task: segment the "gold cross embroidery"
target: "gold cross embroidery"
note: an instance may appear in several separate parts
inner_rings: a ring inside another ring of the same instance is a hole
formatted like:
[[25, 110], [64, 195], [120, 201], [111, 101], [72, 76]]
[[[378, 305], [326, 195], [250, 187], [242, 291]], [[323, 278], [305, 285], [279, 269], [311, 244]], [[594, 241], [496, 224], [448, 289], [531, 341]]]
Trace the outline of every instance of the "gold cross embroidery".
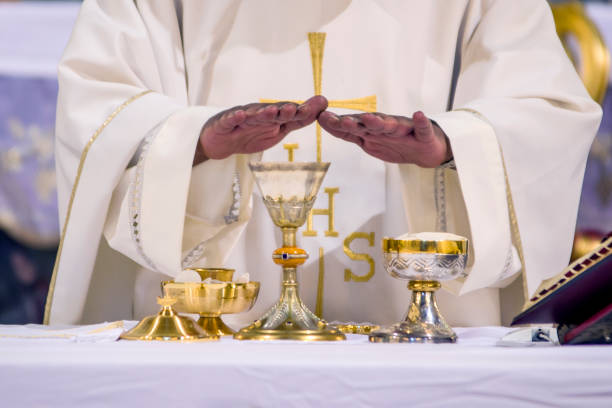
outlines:
[[[322, 65], [326, 33], [308, 33], [308, 37], [310, 48], [313, 73], [315, 95], [321, 95], [322, 89]], [[329, 100], [329, 107], [341, 108], [357, 110], [365, 112], [375, 112], [377, 109], [377, 102], [376, 95], [372, 95], [364, 97], [352, 99], [340, 100]], [[320, 125], [316, 122], [316, 139], [317, 153], [316, 151], [317, 162], [322, 162], [321, 129]], [[281, 101], [270, 99], [259, 99], [263, 103], [275, 103]], [[293, 100], [292, 102], [300, 104], [305, 101]], [[291, 150], [290, 159], [294, 158]]]

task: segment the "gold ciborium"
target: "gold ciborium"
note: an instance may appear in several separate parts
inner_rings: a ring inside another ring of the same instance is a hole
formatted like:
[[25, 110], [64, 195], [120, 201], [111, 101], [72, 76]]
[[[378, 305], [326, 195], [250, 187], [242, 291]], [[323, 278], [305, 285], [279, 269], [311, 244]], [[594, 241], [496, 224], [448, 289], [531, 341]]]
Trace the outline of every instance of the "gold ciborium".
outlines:
[[306, 261], [308, 254], [296, 245], [296, 233], [298, 228], [304, 224], [314, 204], [318, 191], [330, 163], [264, 162], [249, 163], [249, 165], [272, 220], [282, 230], [282, 246], [274, 251], [272, 257], [274, 262], [282, 267], [281, 295], [279, 301], [259, 319], [235, 334], [235, 338], [241, 340], [267, 340], [288, 339], [314, 341], [344, 340], [345, 336], [337, 329], [329, 326], [306, 307], [299, 297], [297, 274], [297, 267]]
[[200, 314], [197, 324], [208, 334], [214, 336], [232, 335], [236, 333], [222, 321], [221, 315], [239, 313], [250, 310], [256, 301], [259, 290], [259, 282], [250, 282], [240, 283], [231, 281], [234, 270], [218, 268], [189, 268], [195, 271], [204, 279], [209, 278], [224, 282], [209, 283], [199, 282], [178, 282], [170, 281], [162, 282], [162, 289], [164, 296], [173, 298], [177, 300], [173, 307], [178, 313]]
[[453, 279], [463, 272], [467, 261], [468, 240], [463, 237], [447, 233], [423, 233], [406, 236], [401, 239], [384, 238], [382, 243], [384, 259], [384, 269], [395, 278], [409, 281], [408, 287], [412, 292], [412, 299], [406, 316], [403, 321], [385, 329], [375, 331], [369, 335], [369, 341], [374, 342], [451, 343], [456, 341], [456, 335], [440, 313], [433, 293], [442, 286], [440, 282]]

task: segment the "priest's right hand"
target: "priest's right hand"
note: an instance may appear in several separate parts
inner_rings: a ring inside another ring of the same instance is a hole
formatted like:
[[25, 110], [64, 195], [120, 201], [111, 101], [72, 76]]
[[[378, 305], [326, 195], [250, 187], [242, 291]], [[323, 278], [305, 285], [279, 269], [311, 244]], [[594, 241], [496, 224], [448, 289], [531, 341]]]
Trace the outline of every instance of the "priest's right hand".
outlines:
[[292, 102], [264, 103], [255, 103], [243, 106], [237, 106], [219, 113], [208, 120], [203, 127], [200, 136], [194, 159], [194, 165], [209, 159], [223, 159], [233, 154], [249, 154], [263, 151], [275, 145], [291, 131], [307, 126], [316, 120], [319, 114], [327, 108], [328, 104], [326, 97], [318, 95], [309, 99], [300, 105]]

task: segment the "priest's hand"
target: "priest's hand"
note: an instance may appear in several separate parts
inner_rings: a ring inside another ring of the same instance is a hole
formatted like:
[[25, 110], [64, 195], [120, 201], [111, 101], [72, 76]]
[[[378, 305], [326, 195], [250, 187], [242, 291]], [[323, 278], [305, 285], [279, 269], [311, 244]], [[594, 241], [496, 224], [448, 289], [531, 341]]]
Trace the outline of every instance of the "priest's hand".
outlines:
[[452, 151], [448, 139], [443, 131], [420, 111], [415, 112], [411, 118], [374, 113], [338, 116], [331, 112], [325, 111], [319, 116], [318, 121], [323, 128], [332, 135], [344, 140], [357, 144], [367, 153], [384, 161], [396, 163], [411, 163], [428, 168], [436, 167], [452, 158]]
[[290, 102], [268, 103], [255, 103], [243, 106], [237, 106], [222, 112], [209, 119], [203, 127], [194, 159], [194, 165], [209, 159], [223, 159], [233, 154], [247, 154], [263, 151], [275, 145], [290, 132], [308, 125], [315, 121], [319, 114], [327, 108], [328, 103], [326, 98], [319, 95], [311, 98], [300, 105]]

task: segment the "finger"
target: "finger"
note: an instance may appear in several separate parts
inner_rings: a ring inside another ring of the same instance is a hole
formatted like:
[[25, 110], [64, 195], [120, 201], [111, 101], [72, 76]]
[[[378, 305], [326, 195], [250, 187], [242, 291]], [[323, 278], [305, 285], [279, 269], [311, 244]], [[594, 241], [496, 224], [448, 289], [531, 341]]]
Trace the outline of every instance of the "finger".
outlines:
[[366, 127], [363, 122], [359, 119], [359, 115], [355, 116], [351, 115], [345, 115], [340, 117], [341, 131], [347, 132], [357, 136], [361, 136], [366, 135], [367, 131]]
[[285, 103], [279, 107], [278, 112], [277, 118], [277, 122], [284, 123], [289, 121], [294, 120], [297, 112], [297, 105], [293, 103]]
[[356, 144], [361, 147], [363, 148], [364, 144], [364, 139], [354, 134], [346, 132], [338, 131], [332, 131], [334, 132], [329, 132], [331, 135], [340, 139]]
[[[278, 115], [279, 107], [273, 104], [265, 104], [267, 105], [260, 106], [246, 119], [245, 123], [248, 125], [262, 125], [260, 124], [275, 122]], [[247, 114], [249, 114], [249, 110], [247, 110]]]
[[367, 113], [360, 115], [360, 119], [367, 129], [367, 132], [372, 133], [383, 133], [385, 126], [385, 122], [383, 118], [378, 115], [371, 113]]
[[383, 128], [382, 133], [392, 135], [396, 134], [395, 133], [398, 129], [399, 125], [399, 121], [396, 117], [392, 116], [387, 116], [386, 114], [383, 118], [384, 124]]
[[425, 116], [423, 112], [418, 111], [413, 114], [414, 135], [416, 139], [421, 142], [431, 142], [435, 137], [433, 126], [430, 120]]
[[328, 106], [328, 102], [326, 98], [321, 95], [317, 95], [310, 98], [300, 105], [299, 104], [298, 110], [295, 117], [296, 120], [313, 120], [317, 118]]
[[329, 111], [323, 111], [319, 116], [317, 120], [322, 127], [328, 132], [337, 131], [341, 130], [340, 118], [335, 114]]
[[229, 111], [222, 115], [215, 123], [214, 130], [220, 133], [227, 133], [232, 131], [238, 126], [244, 122], [246, 118], [246, 114], [243, 110], [239, 109], [237, 110]]

